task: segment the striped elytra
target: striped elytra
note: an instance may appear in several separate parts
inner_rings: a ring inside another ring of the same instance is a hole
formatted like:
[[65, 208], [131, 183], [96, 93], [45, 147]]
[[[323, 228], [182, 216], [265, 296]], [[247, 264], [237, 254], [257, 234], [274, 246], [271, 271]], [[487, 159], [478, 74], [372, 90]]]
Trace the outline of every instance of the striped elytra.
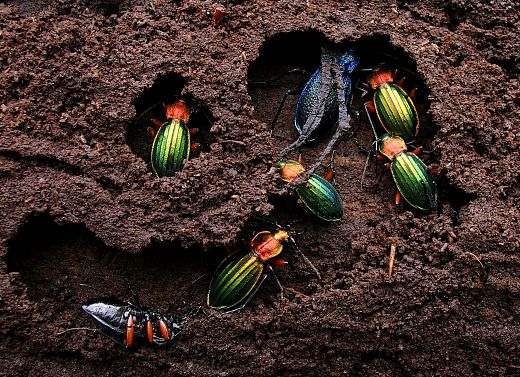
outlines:
[[330, 182], [315, 174], [314, 174], [307, 180], [306, 184], [300, 186], [296, 188], [296, 192], [306, 208], [312, 213], [323, 220], [332, 222], [341, 220], [344, 211], [343, 202], [339, 194]]
[[154, 173], [159, 177], [171, 177], [176, 172], [182, 169], [183, 164], [188, 160], [190, 151], [190, 136], [189, 131], [185, 125], [178, 119], [173, 119], [166, 122], [161, 126], [154, 139], [151, 151], [151, 166]]
[[397, 85], [385, 82], [377, 87], [374, 96], [374, 104], [378, 118], [382, 125], [389, 134], [393, 136], [400, 136], [407, 142], [413, 141], [419, 130], [419, 120], [416, 108], [409, 96]]
[[231, 310], [237, 307], [251, 296], [255, 287], [261, 278], [264, 266], [257, 256], [251, 252], [244, 254], [242, 250], [231, 255], [222, 262], [216, 271], [211, 281], [207, 299], [208, 306], [214, 309], [223, 310]]
[[437, 203], [437, 190], [436, 185], [431, 175], [427, 172], [425, 164], [414, 154], [407, 152], [401, 152], [396, 155], [391, 165], [391, 172], [397, 187], [403, 198], [413, 207], [423, 211], [435, 210]]

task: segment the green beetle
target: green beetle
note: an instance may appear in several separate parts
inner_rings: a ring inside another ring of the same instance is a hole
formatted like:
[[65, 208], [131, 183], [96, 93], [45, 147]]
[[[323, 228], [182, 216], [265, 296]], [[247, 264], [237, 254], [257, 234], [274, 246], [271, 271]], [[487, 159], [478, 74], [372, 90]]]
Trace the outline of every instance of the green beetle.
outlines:
[[283, 249], [283, 242], [288, 239], [292, 241], [296, 250], [310, 266], [320, 279], [321, 277], [317, 269], [296, 245], [294, 239], [284, 230], [279, 230], [274, 233], [267, 231], [262, 231], [256, 234], [250, 242], [250, 248], [249, 252], [238, 251], [232, 254], [221, 263], [215, 272], [210, 284], [207, 299], [207, 303], [210, 308], [227, 312], [232, 312], [242, 309], [256, 293], [267, 276], [267, 270], [271, 271], [277, 282], [281, 286], [272, 269], [272, 265], [284, 265], [286, 262], [278, 257]]
[[151, 167], [155, 175], [159, 177], [169, 177], [173, 176], [175, 172], [181, 170], [184, 164], [188, 160], [191, 151], [197, 150], [201, 145], [197, 143], [191, 144], [190, 137], [195, 134], [196, 129], [188, 129], [186, 125], [191, 115], [191, 110], [184, 100], [180, 99], [173, 103], [165, 106], [166, 114], [166, 122], [161, 122], [152, 118], [152, 123], [155, 128], [151, 127], [149, 131], [150, 135], [153, 140], [150, 156]]
[[[295, 191], [306, 209], [317, 217], [325, 221], [332, 222], [338, 221], [342, 219], [344, 212], [344, 207], [342, 199], [338, 192], [330, 182], [332, 175], [327, 174], [324, 178], [313, 173], [305, 183], [296, 187]], [[276, 164], [280, 170], [282, 179], [287, 182], [292, 182], [299, 175], [305, 171], [300, 161], [287, 160], [289, 161], [280, 161]]]
[[250, 243], [250, 252], [245, 254], [240, 251], [235, 252], [223, 261], [217, 269], [210, 284], [207, 299], [208, 306], [214, 309], [228, 311], [234, 311], [239, 310], [246, 305], [256, 292], [267, 276], [264, 267], [267, 262], [280, 254], [283, 248], [282, 242], [290, 236], [286, 231], [280, 230], [273, 234], [268, 231], [264, 231], [257, 233]]
[[425, 164], [417, 157], [418, 149], [412, 153], [407, 151], [407, 147], [405, 141], [400, 136], [391, 136], [386, 134], [381, 137], [380, 142], [379, 152], [391, 160], [390, 169], [398, 190], [396, 197], [396, 204], [400, 204], [401, 200], [401, 196], [413, 207], [425, 212], [435, 210], [437, 206], [437, 187]]
[[419, 119], [418, 114], [412, 99], [416, 93], [414, 88], [408, 95], [401, 87], [403, 80], [396, 84], [393, 83], [395, 74], [383, 69], [375, 69], [365, 85], [365, 88], [374, 90], [373, 100], [365, 102], [364, 106], [371, 124], [372, 128], [374, 128], [370, 114], [370, 112], [375, 112], [383, 128], [392, 136], [398, 136], [404, 139], [407, 143], [413, 141], [419, 132]]

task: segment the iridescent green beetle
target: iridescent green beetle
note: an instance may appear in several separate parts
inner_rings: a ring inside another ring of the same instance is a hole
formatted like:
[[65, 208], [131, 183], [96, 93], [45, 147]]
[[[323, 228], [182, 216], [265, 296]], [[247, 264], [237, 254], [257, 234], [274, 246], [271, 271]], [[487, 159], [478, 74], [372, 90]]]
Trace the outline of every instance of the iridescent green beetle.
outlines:
[[297, 247], [294, 241], [285, 230], [279, 230], [273, 234], [268, 231], [262, 231], [256, 234], [250, 242], [250, 252], [237, 251], [225, 259], [218, 267], [211, 281], [207, 298], [207, 304], [211, 308], [228, 312], [240, 310], [247, 304], [257, 291], [267, 276], [267, 270], [271, 271], [277, 282], [281, 286], [272, 269], [272, 265], [284, 265], [285, 261], [278, 258], [283, 249], [282, 242], [288, 239], [292, 241], [296, 249], [317, 275], [321, 279], [319, 272]]
[[407, 143], [413, 141], [419, 132], [419, 119], [418, 114], [412, 99], [415, 95], [415, 88], [408, 95], [401, 87], [403, 80], [401, 80], [396, 84], [393, 83], [395, 74], [389, 71], [380, 69], [375, 69], [368, 79], [368, 83], [365, 84], [365, 88], [374, 90], [373, 100], [365, 102], [364, 106], [373, 129], [374, 126], [369, 112], [375, 112], [383, 128], [392, 136], [398, 136], [404, 139]]
[[425, 164], [416, 155], [421, 150], [418, 148], [412, 153], [407, 151], [407, 147], [405, 141], [400, 137], [386, 134], [381, 137], [380, 142], [379, 152], [390, 159], [392, 161], [389, 166], [395, 183], [398, 189], [396, 196], [396, 204], [400, 204], [401, 200], [401, 196], [413, 207], [425, 212], [435, 210], [437, 205], [437, 189], [434, 181]]
[[[312, 174], [306, 183], [296, 187], [295, 191], [298, 196], [307, 210], [319, 218], [325, 221], [332, 222], [338, 221], [342, 219], [344, 212], [343, 202], [339, 194], [330, 182], [332, 175], [327, 174], [324, 178], [318, 175]], [[300, 161], [289, 160], [287, 161], [280, 161], [276, 164], [281, 171], [281, 178], [287, 182], [292, 182], [299, 175], [305, 171]]]
[[159, 177], [169, 177], [173, 176], [175, 172], [181, 170], [184, 164], [188, 159], [191, 151], [195, 151], [201, 145], [197, 143], [191, 144], [190, 137], [195, 134], [196, 129], [188, 129], [186, 125], [191, 115], [191, 109], [181, 98], [173, 103], [165, 106], [166, 114], [166, 122], [161, 122], [152, 118], [152, 123], [157, 130], [150, 128], [150, 136], [153, 140], [150, 156], [151, 167], [155, 175]]

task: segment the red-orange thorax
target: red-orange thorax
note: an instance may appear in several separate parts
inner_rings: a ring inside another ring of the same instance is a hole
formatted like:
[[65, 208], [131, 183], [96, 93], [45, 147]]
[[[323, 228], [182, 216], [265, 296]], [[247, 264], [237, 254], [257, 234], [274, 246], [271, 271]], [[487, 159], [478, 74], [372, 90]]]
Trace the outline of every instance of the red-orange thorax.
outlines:
[[187, 123], [191, 114], [191, 110], [189, 106], [181, 98], [173, 103], [166, 105], [166, 118], [170, 120], [171, 119], [179, 119], [185, 124]]
[[281, 172], [281, 178], [286, 182], [291, 182], [298, 177], [301, 173], [303, 173], [305, 170], [301, 163], [296, 161], [290, 160], [288, 161], [279, 161], [277, 165]]
[[369, 77], [369, 83], [372, 89], [375, 89], [384, 83], [390, 83], [394, 82], [393, 75], [390, 71], [376, 69], [373, 74]]
[[282, 242], [289, 237], [288, 233], [283, 230], [279, 230], [274, 234], [268, 231], [264, 231], [257, 233], [250, 243], [251, 249], [257, 256], [259, 260], [264, 262], [280, 254], [283, 248]]
[[380, 152], [391, 160], [393, 160], [396, 155], [401, 152], [407, 151], [407, 147], [405, 141], [401, 137], [397, 136], [391, 136], [388, 134], [384, 134], [381, 139], [381, 145], [379, 148]]

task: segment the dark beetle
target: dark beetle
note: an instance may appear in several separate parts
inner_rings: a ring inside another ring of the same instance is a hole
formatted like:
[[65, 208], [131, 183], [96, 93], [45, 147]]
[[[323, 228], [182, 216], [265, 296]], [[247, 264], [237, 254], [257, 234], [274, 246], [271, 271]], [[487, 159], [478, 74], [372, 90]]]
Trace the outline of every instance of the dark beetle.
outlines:
[[271, 125], [271, 132], [274, 127], [288, 95], [300, 95], [296, 107], [294, 121], [294, 125], [299, 135], [298, 139], [282, 152], [281, 156], [284, 157], [290, 151], [300, 147], [304, 143], [317, 137], [317, 133], [330, 129], [337, 125], [336, 134], [330, 144], [326, 149], [328, 154], [334, 149], [336, 144], [345, 132], [352, 134], [355, 130], [349, 128], [348, 122], [350, 118], [345, 114], [350, 103], [352, 88], [352, 83], [350, 75], [359, 63], [359, 57], [353, 49], [349, 49], [341, 55], [323, 48], [322, 57], [322, 66], [316, 70], [301, 90], [294, 89], [287, 91], [282, 100]]
[[[294, 125], [298, 133], [302, 134], [305, 125], [312, 113], [319, 96], [319, 93], [323, 86], [321, 66], [314, 73], [304, 86], [297, 103], [295, 112]], [[341, 75], [345, 90], [341, 99], [348, 103], [350, 99], [352, 88], [352, 83], [350, 75], [359, 63], [359, 58], [353, 49], [348, 49], [345, 53], [340, 56], [339, 63]], [[337, 94], [337, 88], [333, 85], [327, 83], [329, 89], [325, 99], [325, 105], [321, 124], [328, 128], [332, 127], [337, 123], [338, 117], [338, 97], [342, 96]], [[329, 70], [325, 75], [327, 81], [332, 83], [332, 75]]]
[[[302, 202], [305, 209], [322, 220], [331, 222], [338, 221], [343, 217], [344, 211], [343, 202], [338, 192], [329, 181], [333, 177], [328, 174], [324, 178], [316, 174], [312, 174], [305, 183], [296, 187], [295, 191]], [[281, 172], [281, 178], [287, 182], [292, 182], [301, 174], [305, 171], [300, 161], [287, 160], [289, 161], [279, 161], [277, 165]]]
[[122, 301], [117, 298], [96, 298], [82, 305], [82, 309], [92, 318], [101, 332], [118, 343], [123, 344], [128, 348], [132, 347], [136, 341], [145, 341], [151, 344], [159, 345], [163, 345], [169, 342], [181, 331], [181, 327], [186, 323], [188, 317], [180, 318], [175, 318], [169, 315], [163, 315], [157, 311], [151, 309], [142, 305]]

